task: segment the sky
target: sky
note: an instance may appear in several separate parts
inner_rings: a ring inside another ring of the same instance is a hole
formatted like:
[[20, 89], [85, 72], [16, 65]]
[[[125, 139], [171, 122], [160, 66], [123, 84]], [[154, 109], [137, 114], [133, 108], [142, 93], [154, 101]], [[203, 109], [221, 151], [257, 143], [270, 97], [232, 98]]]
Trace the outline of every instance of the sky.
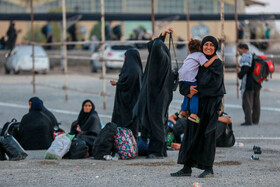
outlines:
[[[255, 14], [259, 13], [264, 14], [275, 13], [280, 14], [280, 0], [255, 0], [261, 2], [266, 3], [266, 5], [265, 7], [258, 5], [254, 6], [250, 6], [247, 8], [246, 9], [246, 13], [251, 14]], [[279, 20], [277, 21], [276, 22], [277, 30], [280, 31], [280, 20]]]
[[251, 14], [256, 13], [276, 13], [280, 14], [280, 1], [278, 0], [255, 0], [257, 1], [265, 3], [266, 3], [268, 4], [264, 7], [259, 5], [254, 6], [250, 6], [247, 8], [246, 9], [246, 13], [253, 13]]

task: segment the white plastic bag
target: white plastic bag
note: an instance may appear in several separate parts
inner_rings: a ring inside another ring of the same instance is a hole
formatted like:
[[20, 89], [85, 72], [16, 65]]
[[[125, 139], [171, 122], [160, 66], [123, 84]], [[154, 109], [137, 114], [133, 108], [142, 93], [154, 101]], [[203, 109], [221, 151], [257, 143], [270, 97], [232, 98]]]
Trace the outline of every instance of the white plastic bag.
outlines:
[[66, 134], [60, 134], [62, 135], [58, 135], [52, 143], [50, 147], [48, 149], [45, 156], [45, 159], [54, 159], [58, 160], [62, 159], [62, 158], [69, 150], [71, 145], [71, 141], [69, 137], [68, 138]]

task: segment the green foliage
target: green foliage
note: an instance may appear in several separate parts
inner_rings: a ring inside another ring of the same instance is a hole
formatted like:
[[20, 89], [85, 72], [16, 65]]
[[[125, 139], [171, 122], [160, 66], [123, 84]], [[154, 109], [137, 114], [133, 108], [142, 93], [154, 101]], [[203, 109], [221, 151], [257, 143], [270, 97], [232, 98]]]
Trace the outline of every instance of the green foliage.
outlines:
[[89, 38], [90, 40], [92, 36], [95, 35], [99, 41], [100, 39], [101, 41], [101, 22], [97, 22], [92, 28], [90, 32]]
[[[41, 30], [41, 26], [37, 25], [35, 25], [34, 28], [34, 41], [37, 42], [46, 42], [46, 38], [45, 37], [42, 33]], [[26, 34], [23, 38], [23, 41], [30, 41], [32, 40], [31, 33], [31, 29], [29, 29]]]

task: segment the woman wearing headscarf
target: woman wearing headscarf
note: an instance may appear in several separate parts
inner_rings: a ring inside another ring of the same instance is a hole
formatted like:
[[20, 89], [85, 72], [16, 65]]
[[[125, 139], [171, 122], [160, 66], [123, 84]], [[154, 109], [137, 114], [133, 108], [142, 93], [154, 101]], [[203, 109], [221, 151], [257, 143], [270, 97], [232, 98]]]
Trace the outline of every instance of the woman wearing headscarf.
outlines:
[[120, 127], [126, 127], [132, 130], [133, 134], [137, 137], [138, 131], [138, 127], [136, 123], [131, 123], [132, 117], [132, 111], [135, 104], [138, 98], [140, 92], [142, 76], [143, 73], [141, 60], [140, 55], [137, 49], [128, 49], [125, 54], [125, 59], [120, 75], [119, 73], [119, 78], [117, 82], [113, 81], [109, 81], [114, 87], [116, 84], [116, 89], [114, 107], [112, 117], [112, 122], [116, 123]]
[[53, 127], [58, 127], [58, 123], [56, 118], [53, 113], [48, 110], [44, 105], [42, 100], [40, 98], [36, 97], [33, 97], [29, 99], [29, 104], [31, 107], [31, 104], [34, 99], [38, 99], [42, 101], [42, 106], [43, 104], [42, 108], [42, 112], [46, 115], [48, 116], [51, 121]]
[[[216, 59], [210, 67], [206, 68], [201, 66], [197, 75], [197, 90], [192, 86], [188, 87], [186, 94], [190, 98], [194, 93], [198, 91], [199, 101], [199, 108], [198, 115], [200, 118], [200, 123], [198, 124], [188, 120], [178, 158], [178, 164], [184, 164], [184, 168], [170, 175], [172, 176], [191, 176], [192, 171], [191, 168], [194, 167], [204, 170], [198, 177], [200, 178], [211, 177], [213, 176], [213, 165], [215, 156], [216, 146], [215, 136], [216, 130], [216, 125], [218, 120], [220, 107], [221, 107], [223, 95], [226, 93], [225, 90], [223, 76], [223, 65], [221, 59]], [[203, 38], [201, 46], [202, 51], [208, 60], [215, 55], [218, 47], [218, 42], [214, 36], [207, 36]]]
[[173, 90], [172, 92], [173, 82], [173, 78], [171, 68], [171, 59], [170, 55], [169, 50], [164, 43], [166, 33], [170, 33], [174, 31], [170, 28], [168, 28], [157, 38], [150, 41], [147, 45], [149, 53], [145, 70], [143, 76], [142, 86], [139, 97], [137, 103], [134, 108], [133, 117], [134, 121], [139, 118], [141, 131], [141, 136], [144, 141], [148, 138], [150, 139], [147, 158], [163, 158], [163, 156], [167, 156], [166, 149], [166, 132], [168, 117], [168, 108], [173, 96]]
[[35, 97], [32, 101], [30, 108], [29, 113], [25, 114], [21, 120], [21, 124], [19, 127], [19, 134], [18, 141], [25, 150], [33, 150], [48, 149], [51, 144], [53, 140], [53, 132], [54, 132], [52, 124], [50, 120], [47, 115], [46, 115], [42, 112], [43, 106], [43, 104], [41, 100]]
[[70, 134], [76, 135], [76, 137], [83, 139], [89, 147], [89, 153], [91, 153], [92, 146], [95, 139], [98, 135], [101, 130], [101, 122], [97, 112], [95, 110], [95, 106], [91, 100], [87, 99], [82, 104], [82, 108], [80, 112], [77, 120], [73, 122], [70, 130]]

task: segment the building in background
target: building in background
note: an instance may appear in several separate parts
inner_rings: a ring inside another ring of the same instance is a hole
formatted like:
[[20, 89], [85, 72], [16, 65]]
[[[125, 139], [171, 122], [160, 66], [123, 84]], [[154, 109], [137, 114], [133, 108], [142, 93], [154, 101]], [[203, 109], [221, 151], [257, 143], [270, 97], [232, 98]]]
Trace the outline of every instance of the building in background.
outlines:
[[[151, 0], [104, 0], [105, 8], [105, 13], [130, 14], [128, 13], [151, 14]], [[202, 20], [198, 21], [190, 21], [191, 33], [191, 37], [200, 38], [208, 34], [211, 34], [217, 37], [221, 36], [220, 26], [220, 21], [205, 21]], [[177, 0], [173, 1], [169, 0], [154, 0], [155, 14], [168, 14], [172, 15], [177, 14], [186, 14], [187, 9], [187, 0]], [[197, 14], [197, 15], [208, 14], [220, 14], [220, 0], [189, 0], [189, 10], [190, 15]], [[66, 8], [67, 12], [80, 13], [100, 13], [101, 0], [66, 0]], [[11, 13], [30, 13], [30, 0], [0, 0], [0, 14]], [[187, 29], [186, 21], [176, 21], [176, 19], [168, 18], [165, 20], [156, 20], [156, 33], [160, 32], [164, 27], [173, 26], [177, 34], [181, 38], [186, 39], [187, 35], [186, 27]], [[33, 0], [34, 13], [48, 13], [61, 10], [62, 4], [62, 0]], [[148, 30], [152, 29], [151, 21], [125, 21], [123, 25], [125, 38], [127, 39], [135, 27], [143, 26]], [[235, 25], [234, 21], [225, 21], [225, 27], [226, 39], [234, 40], [235, 36], [234, 29], [235, 31]], [[245, 13], [245, 7], [254, 4], [258, 4], [263, 5], [263, 3], [251, 0], [238, 0], [238, 13], [243, 14]], [[235, 5], [234, 7], [235, 0], [224, 0], [224, 7], [225, 13], [229, 13], [233, 14], [235, 10]], [[94, 21], [86, 21], [79, 23], [84, 25], [85, 28], [90, 29], [94, 23]], [[4, 35], [8, 22], [3, 22], [0, 32], [0, 36]], [[21, 42], [24, 35], [24, 31], [28, 30], [24, 28], [19, 28], [23, 31], [19, 38], [18, 42]], [[24, 24], [15, 24], [19, 27], [31, 27], [27, 22]], [[116, 20], [116, 24], [120, 24]]]

